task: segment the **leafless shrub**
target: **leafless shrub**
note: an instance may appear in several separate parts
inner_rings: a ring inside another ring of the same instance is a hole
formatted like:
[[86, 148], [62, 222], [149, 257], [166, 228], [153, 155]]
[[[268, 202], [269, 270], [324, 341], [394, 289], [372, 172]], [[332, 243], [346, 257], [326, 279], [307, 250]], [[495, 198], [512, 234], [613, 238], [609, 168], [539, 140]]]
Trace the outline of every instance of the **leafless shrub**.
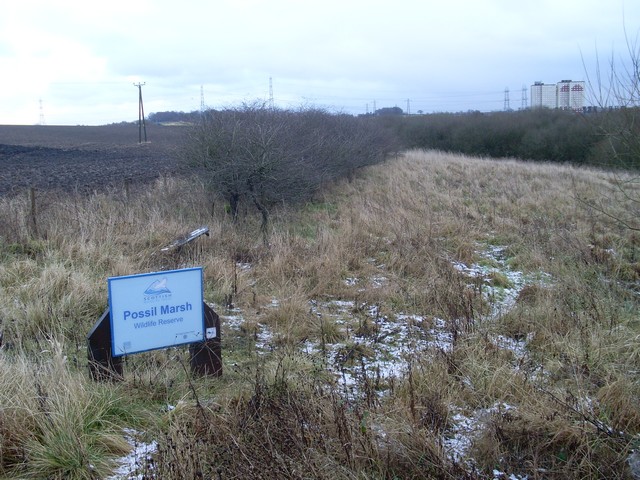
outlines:
[[269, 108], [259, 103], [234, 109], [205, 112], [200, 123], [193, 131], [184, 154], [186, 159], [212, 188], [225, 198], [232, 218], [238, 221], [241, 203], [253, 205], [260, 214], [262, 235], [266, 243], [271, 211], [278, 204], [287, 204], [310, 200], [319, 187], [344, 176], [359, 168], [382, 161], [391, 147], [389, 139], [385, 137], [384, 132], [348, 115], [332, 115], [319, 110], [288, 111]]

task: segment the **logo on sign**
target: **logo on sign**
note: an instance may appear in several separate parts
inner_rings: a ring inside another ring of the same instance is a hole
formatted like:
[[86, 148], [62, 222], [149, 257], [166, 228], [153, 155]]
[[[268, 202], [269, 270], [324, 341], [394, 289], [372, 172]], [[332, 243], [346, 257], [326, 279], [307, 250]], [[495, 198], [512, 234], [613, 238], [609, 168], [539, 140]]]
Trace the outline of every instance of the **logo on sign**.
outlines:
[[166, 277], [161, 279], [157, 280], [150, 284], [144, 292], [144, 302], [151, 302], [159, 300], [163, 300], [171, 297], [171, 290], [167, 286], [168, 281]]

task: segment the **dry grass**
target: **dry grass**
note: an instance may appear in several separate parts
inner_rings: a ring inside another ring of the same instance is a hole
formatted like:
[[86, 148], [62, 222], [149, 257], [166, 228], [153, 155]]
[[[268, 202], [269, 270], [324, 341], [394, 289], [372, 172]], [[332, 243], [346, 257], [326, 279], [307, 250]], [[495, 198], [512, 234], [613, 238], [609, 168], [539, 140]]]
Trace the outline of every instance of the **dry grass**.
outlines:
[[[146, 427], [161, 443], [155, 466], [146, 474], [168, 479], [188, 476], [290, 478], [489, 478], [495, 470], [535, 478], [631, 478], [626, 461], [640, 434], [638, 318], [639, 235], [590, 207], [584, 199], [597, 199], [615, 215], [638, 214], [637, 205], [613, 197], [607, 173], [564, 166], [480, 159], [416, 150], [368, 170], [297, 210], [274, 210], [269, 247], [263, 246], [256, 219], [248, 216], [235, 227], [219, 205], [211, 212], [212, 197], [197, 183], [167, 178], [126, 199], [122, 192], [86, 197], [40, 197], [36, 233], [32, 229], [27, 198], [0, 199], [0, 328], [5, 332], [0, 359], [5, 364], [2, 399], [0, 472], [31, 477], [64, 475], [26, 454], [27, 449], [57, 458], [75, 438], [96, 389], [84, 376], [84, 336], [106, 305], [106, 277], [193, 265], [205, 266], [205, 296], [230, 317], [242, 311], [244, 325], [223, 331], [225, 376], [213, 382], [187, 377], [183, 349], [143, 354], [128, 359], [126, 380], [118, 387], [139, 412], [154, 412]], [[441, 318], [452, 344], [411, 354], [403, 370], [380, 379], [365, 368], [375, 355], [382, 320], [410, 313], [426, 319], [413, 325], [427, 335], [435, 320]], [[61, 415], [55, 431], [68, 430], [71, 440], [38, 430], [38, 388], [77, 407], [73, 420]], [[502, 266], [533, 279], [520, 290], [512, 307], [494, 311], [503, 293], [515, 285], [505, 269], [472, 279], [455, 268], [456, 262]], [[72, 477], [87, 479], [86, 458], [104, 470], [116, 444], [98, 439], [106, 448], [77, 454]], [[158, 249], [180, 234], [205, 223], [212, 233], [173, 255], [161, 255]], [[333, 362], [360, 372], [350, 392], [326, 367]], [[39, 387], [24, 372], [40, 367], [58, 381]], [[255, 348], [260, 331], [269, 330], [271, 354]], [[324, 301], [351, 301], [352, 311], [338, 314]], [[500, 265], [481, 253], [495, 246], [503, 247]], [[180, 403], [185, 406], [169, 415], [158, 413], [163, 405]], [[453, 455], [450, 446], [464, 434], [468, 442]], [[117, 396], [106, 401], [116, 412], [125, 403]], [[308, 353], [308, 344], [321, 345], [321, 356]], [[112, 427], [95, 428], [112, 440]], [[518, 351], [502, 347], [507, 341], [521, 345]], [[366, 310], [373, 305], [378, 313], [373, 321]], [[58, 341], [63, 354], [48, 347]]]
[[68, 368], [67, 361], [61, 350], [61, 344], [51, 340], [49, 351], [41, 353], [47, 359], [37, 363], [27, 361], [24, 357], [11, 358], [3, 355], [0, 360], [0, 473], [29, 478], [80, 478], [89, 479], [103, 476], [109, 473], [113, 465], [111, 457], [128, 452], [130, 447], [122, 435], [122, 427], [128, 424], [135, 424], [134, 408], [128, 411], [121, 392], [104, 386], [88, 384], [83, 375]]

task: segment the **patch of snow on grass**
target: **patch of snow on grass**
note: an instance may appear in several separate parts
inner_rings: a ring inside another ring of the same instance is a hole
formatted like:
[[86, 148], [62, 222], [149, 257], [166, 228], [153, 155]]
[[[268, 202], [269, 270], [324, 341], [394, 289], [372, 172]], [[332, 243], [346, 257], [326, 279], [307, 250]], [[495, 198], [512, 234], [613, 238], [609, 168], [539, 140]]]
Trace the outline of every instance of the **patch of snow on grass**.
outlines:
[[443, 320], [438, 318], [434, 318], [434, 324], [433, 328], [428, 331], [432, 338], [431, 341], [431, 347], [444, 352], [450, 352], [453, 347], [453, 334], [449, 331], [446, 330], [446, 322]]
[[456, 413], [452, 418], [452, 425], [444, 439], [443, 445], [454, 462], [459, 463], [465, 458], [472, 445], [472, 437], [476, 432], [478, 428], [478, 422], [476, 418], [469, 417], [461, 413]]
[[494, 469], [493, 472], [493, 479], [496, 480], [528, 480], [528, 476], [527, 475], [523, 476], [512, 474], [508, 475], [504, 472], [499, 471], [501, 470]]
[[237, 268], [241, 270], [242, 271], [246, 271], [251, 270], [252, 266], [250, 263], [237, 262], [236, 264]]
[[491, 310], [489, 314], [484, 317], [488, 319], [495, 319], [505, 314], [513, 308], [522, 289], [527, 285], [549, 283], [551, 278], [549, 274], [542, 272], [530, 275], [510, 268], [505, 252], [507, 247], [501, 246], [489, 246], [487, 250], [477, 252], [482, 258], [486, 259], [491, 266], [475, 264], [469, 266], [461, 262], [452, 262], [453, 268], [472, 279], [483, 279], [482, 293], [485, 300], [490, 306]]
[[117, 467], [113, 475], [107, 478], [107, 480], [141, 480], [148, 478], [144, 472], [147, 460], [151, 459], [151, 456], [157, 452], [157, 442], [153, 441], [149, 443], [138, 441], [139, 433], [132, 429], [125, 429], [125, 437], [132, 448], [130, 453], [116, 460]]
[[518, 360], [526, 357], [528, 353], [526, 345], [526, 340], [516, 340], [512, 338], [506, 337], [502, 335], [498, 335], [492, 338], [493, 343], [499, 348], [505, 350], [511, 351]]
[[469, 451], [474, 441], [482, 432], [486, 425], [486, 423], [492, 414], [502, 413], [516, 408], [503, 402], [499, 402], [489, 408], [475, 410], [468, 415], [461, 412], [456, 412], [451, 419], [451, 426], [447, 429], [443, 443], [445, 449], [453, 461], [457, 463], [469, 462]]
[[272, 348], [274, 338], [271, 330], [268, 326], [260, 324], [256, 336], [256, 346], [259, 351], [257, 353], [265, 353], [273, 350], [273, 346]]
[[228, 327], [234, 330], [238, 331], [241, 327], [244, 322], [244, 318], [240, 313], [238, 309], [233, 309], [235, 310], [233, 315], [221, 315], [221, 322], [223, 326]]
[[[393, 379], [408, 375], [412, 360], [419, 357], [428, 358], [441, 352], [450, 352], [454, 346], [453, 334], [448, 321], [441, 318], [395, 312], [386, 316], [380, 304], [357, 303], [352, 300], [313, 300], [309, 302], [309, 311], [317, 316], [333, 323], [346, 335], [347, 340], [331, 343], [307, 338], [299, 347], [304, 354], [320, 358], [349, 398], [355, 399], [371, 393], [382, 396], [393, 386]], [[513, 307], [520, 292], [526, 284], [547, 282], [549, 277], [546, 273], [532, 276], [510, 269], [505, 255], [506, 247], [491, 246], [478, 254], [485, 259], [481, 264], [466, 265], [460, 261], [452, 263], [456, 270], [474, 280], [472, 287], [477, 288], [480, 281], [483, 298], [490, 308], [481, 320], [495, 320]], [[470, 450], [474, 440], [482, 431], [490, 415], [515, 408], [505, 404], [497, 404], [490, 408], [467, 412], [451, 406], [450, 424], [442, 442], [452, 461], [473, 467]], [[527, 339], [515, 339], [502, 335], [491, 335], [490, 339], [496, 347], [512, 352], [517, 362], [527, 358]], [[273, 351], [274, 334], [268, 326], [258, 324], [255, 345], [262, 354]], [[377, 275], [367, 280], [351, 277], [345, 279], [344, 284], [380, 288], [388, 282], [387, 276]], [[223, 317], [225, 327], [239, 331], [244, 320], [238, 309]], [[527, 477], [506, 474], [496, 469], [494, 478], [523, 480]], [[279, 301], [274, 298], [268, 306], [277, 308]]]
[[327, 305], [336, 307], [340, 313], [346, 313], [351, 310], [355, 309], [355, 302], [353, 301], [337, 300], [332, 300], [328, 302], [327, 301]]
[[321, 344], [315, 341], [305, 341], [303, 350], [308, 354], [324, 356], [328, 370], [334, 373], [339, 384], [348, 389], [355, 395], [359, 394], [359, 387], [366, 384], [372, 385], [381, 396], [389, 387], [389, 379], [399, 378], [408, 373], [410, 361], [418, 355], [430, 355], [436, 352], [451, 350], [453, 342], [451, 333], [446, 330], [446, 323], [437, 317], [430, 321], [419, 315], [409, 314], [400, 314], [392, 316], [381, 315], [380, 305], [359, 304], [357, 310], [365, 314], [365, 318], [360, 317], [360, 326], [354, 324], [354, 302], [334, 301], [324, 303], [311, 302], [311, 311], [332, 319], [337, 324], [349, 326], [352, 332], [348, 344], [344, 342]]

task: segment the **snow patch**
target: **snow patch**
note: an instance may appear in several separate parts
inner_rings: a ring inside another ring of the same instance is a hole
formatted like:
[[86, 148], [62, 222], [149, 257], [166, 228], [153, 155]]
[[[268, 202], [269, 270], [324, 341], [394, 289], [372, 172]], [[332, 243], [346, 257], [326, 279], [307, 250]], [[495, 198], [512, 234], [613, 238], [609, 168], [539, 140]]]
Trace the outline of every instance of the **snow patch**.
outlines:
[[149, 463], [148, 461], [157, 451], [158, 446], [156, 440], [149, 443], [139, 441], [140, 433], [132, 429], [124, 429], [125, 437], [132, 449], [130, 453], [115, 460], [117, 465], [113, 475], [107, 478], [107, 480], [143, 480], [148, 477], [145, 473], [145, 468]]

